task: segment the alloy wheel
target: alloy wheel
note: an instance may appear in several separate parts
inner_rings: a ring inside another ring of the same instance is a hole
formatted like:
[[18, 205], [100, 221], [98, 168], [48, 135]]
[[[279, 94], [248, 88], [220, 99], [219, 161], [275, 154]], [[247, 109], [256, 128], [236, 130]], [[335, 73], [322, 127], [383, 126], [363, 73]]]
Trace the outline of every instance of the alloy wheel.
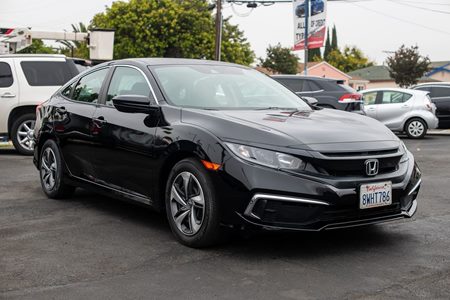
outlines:
[[40, 166], [41, 179], [45, 187], [48, 191], [52, 190], [55, 186], [57, 177], [57, 164], [55, 154], [53, 150], [49, 147], [44, 150], [44, 151], [41, 158], [41, 168]]
[[17, 141], [19, 142], [20, 146], [26, 150], [32, 151], [34, 148], [34, 143], [33, 134], [35, 125], [35, 121], [33, 120], [26, 120], [19, 125], [17, 132]]
[[410, 135], [414, 137], [418, 137], [422, 135], [425, 129], [423, 124], [419, 121], [412, 121], [408, 126], [408, 131]]
[[191, 172], [184, 171], [178, 175], [172, 183], [170, 195], [170, 208], [172, 217], [179, 231], [188, 236], [191, 236], [197, 233], [200, 229], [204, 220], [205, 210], [205, 197], [201, 186], [197, 178]]

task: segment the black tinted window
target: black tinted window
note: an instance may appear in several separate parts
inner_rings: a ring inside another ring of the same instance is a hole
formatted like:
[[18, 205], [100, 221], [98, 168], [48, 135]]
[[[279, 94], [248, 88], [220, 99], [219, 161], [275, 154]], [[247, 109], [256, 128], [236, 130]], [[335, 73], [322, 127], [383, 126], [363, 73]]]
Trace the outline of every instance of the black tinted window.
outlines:
[[0, 62], [0, 88], [4, 87], [8, 87], [12, 85], [13, 83], [13, 78], [11, 69], [8, 63]]
[[306, 92], [307, 91], [313, 92], [317, 91], [321, 89], [319, 85], [313, 81], [309, 80], [306, 80], [303, 86], [303, 90]]
[[427, 92], [431, 91], [431, 87], [425, 86], [420, 86], [414, 89], [418, 90], [427, 91], [429, 91]]
[[303, 80], [293, 79], [275, 79], [278, 81], [288, 88], [292, 91], [297, 92], [301, 92], [302, 90], [302, 86]]
[[60, 86], [68, 81], [77, 74], [76, 68], [73, 67], [66, 62], [50, 61], [24, 61], [20, 63], [27, 81], [30, 86]]
[[93, 103], [97, 102], [99, 95], [100, 90], [102, 86], [104, 80], [107, 74], [109, 69], [105, 68], [91, 73], [81, 78], [76, 85], [72, 97], [73, 100], [84, 102]]
[[70, 98], [71, 92], [74, 87], [76, 83], [76, 80], [75, 82], [66, 87], [61, 93], [64, 97]]
[[431, 96], [432, 97], [450, 97], [450, 87], [432, 87]]

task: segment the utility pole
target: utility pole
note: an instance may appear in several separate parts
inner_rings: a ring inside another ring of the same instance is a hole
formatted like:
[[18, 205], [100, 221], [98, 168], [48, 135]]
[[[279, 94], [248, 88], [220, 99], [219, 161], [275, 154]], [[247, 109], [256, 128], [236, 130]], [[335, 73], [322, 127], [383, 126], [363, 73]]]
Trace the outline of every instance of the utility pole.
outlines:
[[304, 52], [304, 61], [305, 59], [304, 66], [304, 75], [306, 76], [308, 72], [307, 69], [309, 68], [307, 67], [308, 61], [308, 42], [309, 28], [310, 8], [310, 0], [305, 0], [305, 33]]
[[215, 24], [216, 28], [215, 37], [215, 60], [220, 61], [221, 59], [221, 50], [222, 30], [222, 20], [223, 22], [222, 13], [222, 0], [216, 0], [216, 17]]

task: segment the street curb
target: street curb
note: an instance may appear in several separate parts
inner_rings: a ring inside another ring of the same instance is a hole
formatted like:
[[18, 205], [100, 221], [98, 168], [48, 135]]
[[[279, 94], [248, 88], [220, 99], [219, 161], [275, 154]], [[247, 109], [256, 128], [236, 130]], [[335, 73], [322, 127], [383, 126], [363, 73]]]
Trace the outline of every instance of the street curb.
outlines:
[[450, 129], [432, 129], [434, 130], [429, 130], [428, 129], [427, 134], [431, 135], [435, 135], [450, 136]]

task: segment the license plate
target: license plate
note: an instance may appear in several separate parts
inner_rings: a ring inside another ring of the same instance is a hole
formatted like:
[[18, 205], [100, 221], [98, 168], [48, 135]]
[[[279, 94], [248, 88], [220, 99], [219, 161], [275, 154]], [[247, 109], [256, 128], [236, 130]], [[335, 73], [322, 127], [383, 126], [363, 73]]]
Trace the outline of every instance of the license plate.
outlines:
[[383, 206], [392, 205], [392, 184], [389, 180], [389, 182], [382, 182], [378, 183], [364, 184], [360, 186], [360, 206], [359, 204], [360, 209], [364, 209]]

